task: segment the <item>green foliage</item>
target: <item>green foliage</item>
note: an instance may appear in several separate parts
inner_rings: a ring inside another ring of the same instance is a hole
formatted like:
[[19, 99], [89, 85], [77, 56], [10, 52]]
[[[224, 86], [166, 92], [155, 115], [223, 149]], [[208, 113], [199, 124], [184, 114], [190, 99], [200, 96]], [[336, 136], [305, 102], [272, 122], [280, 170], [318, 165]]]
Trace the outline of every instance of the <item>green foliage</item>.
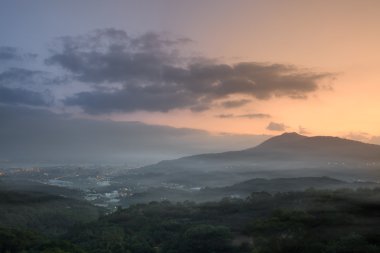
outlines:
[[184, 232], [179, 248], [182, 249], [181, 252], [188, 253], [227, 253], [232, 251], [231, 243], [231, 235], [229, 229], [225, 227], [219, 226], [206, 225], [202, 224], [191, 227]]
[[[283, 253], [287, 252], [330, 253], [369, 253], [380, 252], [380, 189], [361, 189], [354, 191], [350, 190], [326, 191], [309, 190], [304, 192], [277, 193], [273, 195], [261, 192], [252, 194], [246, 200], [226, 198], [219, 202], [212, 202], [197, 204], [191, 202], [171, 203], [167, 201], [133, 205], [126, 209], [119, 208], [113, 213], [90, 222], [72, 223], [65, 234], [56, 234], [50, 237], [42, 235], [40, 230], [30, 231], [34, 226], [18, 229], [4, 228], [0, 230], [0, 253], [32, 253], [36, 252], [55, 253], [185, 253]], [[61, 222], [70, 222], [70, 215], [67, 220], [55, 221], [60, 217], [50, 213], [41, 224], [50, 229], [61, 226]], [[25, 224], [33, 224], [34, 217], [19, 214]], [[47, 211], [48, 200], [41, 210]]]
[[75, 245], [70, 242], [62, 240], [52, 240], [32, 231], [2, 228], [0, 228], [0, 253], [25, 253], [23, 252], [35, 253], [39, 252], [46, 253], [83, 253], [85, 252]]
[[86, 222], [97, 219], [101, 212], [101, 210], [83, 201], [76, 200], [63, 197], [34, 192], [20, 192], [0, 191], [0, 227], [4, 227], [22, 229], [31, 228], [36, 231], [40, 232], [47, 235], [57, 235], [65, 233], [69, 227], [73, 226], [75, 223]]

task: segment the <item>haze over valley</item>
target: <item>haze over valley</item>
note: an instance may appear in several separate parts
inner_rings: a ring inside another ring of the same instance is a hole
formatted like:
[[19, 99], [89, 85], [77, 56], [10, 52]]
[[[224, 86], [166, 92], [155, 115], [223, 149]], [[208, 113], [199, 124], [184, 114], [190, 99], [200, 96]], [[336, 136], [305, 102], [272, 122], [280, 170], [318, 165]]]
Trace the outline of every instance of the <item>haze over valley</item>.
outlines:
[[360, 188], [365, 187], [376, 188], [380, 182], [380, 146], [334, 137], [323, 136], [309, 137], [303, 136], [296, 133], [286, 133], [273, 137], [254, 147], [238, 151], [195, 155], [172, 160], [167, 160], [141, 167], [135, 168], [124, 165], [65, 165], [5, 168], [0, 171], [3, 188], [26, 191], [32, 191], [36, 190], [48, 193], [56, 192], [65, 196], [85, 199], [97, 205], [112, 209], [118, 206], [128, 206], [133, 203], [168, 200], [174, 201], [187, 200], [203, 201], [210, 200], [219, 200], [225, 197], [246, 198], [252, 191], [282, 192], [308, 189], [313, 188], [317, 189]]

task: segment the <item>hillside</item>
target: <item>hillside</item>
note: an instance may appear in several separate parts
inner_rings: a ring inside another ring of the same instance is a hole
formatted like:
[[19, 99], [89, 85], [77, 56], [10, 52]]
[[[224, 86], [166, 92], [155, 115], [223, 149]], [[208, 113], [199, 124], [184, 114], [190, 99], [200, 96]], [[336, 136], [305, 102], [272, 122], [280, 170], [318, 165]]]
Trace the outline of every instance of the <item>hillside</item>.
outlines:
[[87, 202], [46, 193], [38, 192], [0, 190], [0, 228], [12, 228], [33, 230], [43, 234], [50, 235], [62, 234], [70, 227], [77, 223], [88, 222], [97, 219], [103, 211], [97, 207], [93, 206]]
[[380, 180], [380, 146], [336, 137], [323, 136], [309, 137], [293, 133], [286, 133], [270, 139], [255, 147], [239, 151], [196, 155], [173, 160], [169, 160], [134, 170], [132, 174], [134, 178], [141, 179], [141, 183], [152, 184], [164, 182], [175, 183], [194, 186], [209, 186], [228, 185], [257, 177], [270, 178], [291, 177], [326, 176], [347, 180], [363, 179], [368, 180]]
[[318, 190], [352, 189], [366, 188], [368, 189], [380, 187], [380, 183], [368, 182], [348, 182], [327, 177], [299, 177], [297, 178], [277, 178], [273, 179], [257, 178], [244, 181], [230, 186], [213, 188], [207, 187], [197, 190], [178, 189], [161, 187], [151, 188], [123, 199], [121, 203], [126, 206], [137, 203], [148, 203], [152, 201], [157, 201], [166, 200], [175, 202], [178, 201], [188, 200], [197, 202], [216, 201], [227, 197], [244, 199], [253, 193], [259, 193], [266, 192], [272, 194], [290, 192], [298, 192], [311, 189]]
[[292, 252], [317, 252], [336, 253], [361, 252], [374, 253], [380, 251], [380, 240], [378, 228], [380, 224], [379, 209], [379, 189], [371, 190], [360, 189], [355, 191], [351, 190], [327, 191], [312, 191], [274, 194], [262, 193], [253, 194], [246, 199], [223, 199], [222, 201], [197, 204], [191, 202], [173, 203], [166, 201], [135, 205], [125, 209], [119, 209], [114, 213], [103, 217], [97, 222], [81, 225], [70, 231], [65, 237], [70, 243], [81, 248], [87, 252], [137, 252], [206, 253], [210, 252], [231, 253], [246, 253], [253, 252], [264, 253], [275, 252], [279, 253]]

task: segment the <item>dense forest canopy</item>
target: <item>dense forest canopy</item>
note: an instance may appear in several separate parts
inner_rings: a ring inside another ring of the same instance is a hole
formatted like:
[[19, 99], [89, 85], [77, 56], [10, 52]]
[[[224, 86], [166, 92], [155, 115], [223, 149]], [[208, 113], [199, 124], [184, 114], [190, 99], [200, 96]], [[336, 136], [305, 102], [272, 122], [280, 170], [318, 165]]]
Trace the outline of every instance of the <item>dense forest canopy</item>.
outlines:
[[[37, 201], [37, 206], [30, 205], [29, 209], [20, 208], [17, 219], [9, 220], [15, 222], [0, 229], [0, 252], [8, 253], [29, 252], [53, 252], [57, 253], [72, 252], [111, 253], [120, 252], [136, 253], [179, 252], [183, 253], [222, 252], [228, 253], [235, 252], [256, 252], [260, 253], [273, 252], [324, 252], [328, 253], [365, 252], [379, 252], [380, 248], [380, 188], [372, 189], [308, 190], [301, 192], [294, 192], [270, 194], [265, 192], [253, 192], [246, 200], [226, 198], [219, 202], [207, 202], [198, 204], [190, 201], [174, 203], [168, 201], [137, 204], [125, 209], [120, 207], [116, 212], [95, 218], [86, 216], [94, 210], [84, 209], [80, 206], [71, 206], [83, 215], [80, 220], [71, 212], [59, 213], [62, 206], [56, 205], [44, 210], [45, 219], [40, 221], [45, 227], [26, 222], [21, 227], [17, 220], [31, 220], [35, 215], [30, 215], [31, 210], [38, 209], [43, 202], [58, 201], [53, 198], [23, 196], [2, 191], [3, 200], [20, 207], [28, 200]], [[65, 230], [55, 234], [45, 233], [54, 228], [62, 228], [62, 224], [56, 222], [63, 217], [76, 220], [74, 225], [66, 226]], [[10, 214], [2, 207], [2, 218]], [[62, 217], [51, 215], [58, 214]]]

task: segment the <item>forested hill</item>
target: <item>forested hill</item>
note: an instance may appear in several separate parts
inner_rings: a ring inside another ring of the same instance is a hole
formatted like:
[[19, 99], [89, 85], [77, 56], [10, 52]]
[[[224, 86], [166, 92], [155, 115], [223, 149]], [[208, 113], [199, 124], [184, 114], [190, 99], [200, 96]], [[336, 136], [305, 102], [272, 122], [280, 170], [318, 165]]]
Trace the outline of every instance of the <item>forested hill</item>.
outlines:
[[54, 234], [58, 235], [66, 232], [68, 228], [77, 223], [84, 222], [88, 222], [97, 219], [103, 212], [102, 210], [86, 202], [65, 197], [38, 192], [30, 192], [10, 191], [0, 190], [0, 227], [27, 229], [32, 229], [41, 233], [49, 235]]
[[287, 253], [291, 252], [330, 253], [378, 253], [380, 249], [380, 216], [380, 189], [360, 189], [356, 190], [317, 191], [311, 190], [300, 192], [270, 194], [265, 192], [253, 193], [245, 200], [226, 198], [219, 202], [196, 204], [192, 202], [172, 203], [168, 201], [134, 205], [126, 209], [120, 209], [115, 212], [88, 223], [81, 223], [71, 227], [66, 233], [60, 236], [46, 236], [23, 229], [0, 228], [0, 252], [21, 253], [25, 252], [64, 253], [205, 253], [213, 252], [224, 253]]

